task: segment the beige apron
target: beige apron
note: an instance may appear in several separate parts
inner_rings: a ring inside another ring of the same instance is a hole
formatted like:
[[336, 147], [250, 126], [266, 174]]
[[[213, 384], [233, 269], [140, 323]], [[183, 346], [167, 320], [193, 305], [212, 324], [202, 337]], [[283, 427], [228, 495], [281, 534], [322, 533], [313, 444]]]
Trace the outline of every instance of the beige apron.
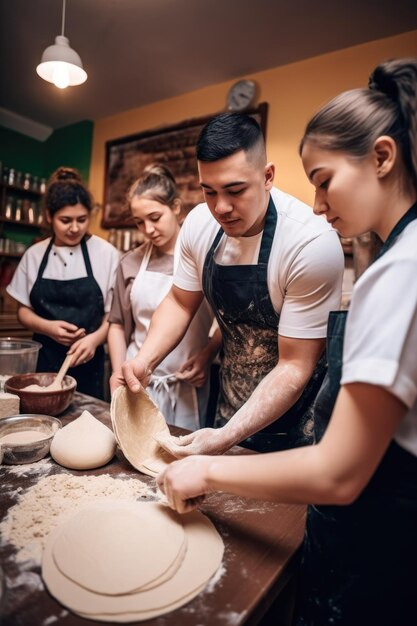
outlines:
[[[201, 411], [205, 409], [208, 399], [208, 385], [200, 391], [197, 398], [197, 391], [192, 385], [176, 380], [175, 373], [183, 364], [186, 360], [199, 351], [206, 345], [211, 322], [210, 308], [204, 303], [200, 308], [182, 341], [161, 363], [154, 371], [147, 391], [159, 407], [167, 422], [193, 431], [200, 427], [199, 416], [199, 405]], [[173, 275], [168, 275], [158, 272], [148, 271], [147, 267], [152, 253], [153, 245], [148, 243], [139, 271], [132, 285], [130, 300], [135, 324], [134, 339], [129, 346], [127, 352], [127, 358], [133, 358], [141, 347], [144, 341], [150, 325], [151, 318], [156, 308], [168, 293], [173, 283]], [[179, 246], [178, 238], [173, 261], [175, 271], [178, 262]]]

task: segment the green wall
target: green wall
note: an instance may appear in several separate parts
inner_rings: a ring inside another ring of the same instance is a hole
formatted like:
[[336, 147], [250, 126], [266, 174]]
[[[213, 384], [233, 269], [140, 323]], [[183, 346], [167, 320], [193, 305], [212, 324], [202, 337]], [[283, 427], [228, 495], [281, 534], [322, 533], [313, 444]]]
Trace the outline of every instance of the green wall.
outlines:
[[28, 172], [40, 177], [45, 176], [45, 147], [44, 143], [22, 134], [0, 126], [0, 160], [4, 166], [11, 167], [23, 173]]
[[85, 182], [88, 182], [91, 158], [93, 131], [94, 125], [92, 121], [83, 121], [53, 131], [49, 138], [43, 142], [31, 138], [22, 134], [0, 126], [0, 160], [4, 166], [11, 167], [23, 173], [28, 172], [37, 176], [47, 178], [58, 167], [62, 165], [73, 167], [79, 170]]
[[81, 174], [85, 182], [88, 183], [90, 166], [94, 123], [90, 121], [84, 121], [55, 130], [52, 134], [45, 142], [45, 171], [47, 177], [56, 169], [60, 166], [64, 166], [76, 168]]

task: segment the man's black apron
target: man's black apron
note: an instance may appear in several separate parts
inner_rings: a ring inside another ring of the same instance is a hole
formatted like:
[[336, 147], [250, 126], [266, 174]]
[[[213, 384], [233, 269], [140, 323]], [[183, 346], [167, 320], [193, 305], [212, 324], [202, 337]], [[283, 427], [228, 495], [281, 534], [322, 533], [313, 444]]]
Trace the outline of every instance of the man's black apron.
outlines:
[[[215, 425], [219, 427], [224, 425], [249, 398], [262, 379], [275, 367], [278, 361], [278, 332], [279, 316], [275, 311], [270, 298], [267, 281], [268, 264], [277, 222], [276, 208], [270, 196], [257, 265], [242, 265], [230, 266], [217, 264], [213, 258], [224, 231], [220, 228], [206, 256], [203, 272], [203, 290], [216, 316], [222, 335], [222, 348], [220, 374], [220, 390]], [[313, 436], [312, 419], [312, 406], [325, 374], [325, 356], [318, 363], [312, 376], [299, 400], [279, 419], [240, 444], [259, 451], [280, 450], [311, 443]]]
[[[86, 334], [92, 333], [101, 326], [104, 314], [104, 305], [102, 292], [93, 275], [85, 237], [81, 242], [81, 247], [87, 273], [87, 277], [63, 281], [43, 278], [53, 241], [50, 242], [41, 262], [36, 280], [30, 294], [30, 302], [35, 313], [44, 319], [53, 320], [63, 320], [73, 324], [80, 328], [85, 328]], [[96, 350], [94, 358], [85, 364], [69, 369], [68, 374], [74, 377], [77, 381], [77, 390], [99, 398], [103, 398], [104, 352], [103, 346], [99, 346]], [[58, 371], [70, 347], [59, 344], [49, 337], [41, 334], [34, 334], [33, 339], [39, 341], [43, 346], [39, 354], [37, 372], [54, 372]]]
[[[368, 485], [357, 500], [350, 506], [309, 506], [295, 622], [297, 626], [409, 626], [417, 624], [416, 597], [417, 538], [417, 458], [393, 441]], [[342, 367], [344, 334], [347, 311], [330, 312], [327, 343], [328, 371], [314, 406], [315, 437], [318, 442], [323, 435], [331, 416], [340, 386]], [[396, 226], [381, 249], [378, 257], [385, 253], [409, 222], [417, 218], [417, 203], [409, 211]]]

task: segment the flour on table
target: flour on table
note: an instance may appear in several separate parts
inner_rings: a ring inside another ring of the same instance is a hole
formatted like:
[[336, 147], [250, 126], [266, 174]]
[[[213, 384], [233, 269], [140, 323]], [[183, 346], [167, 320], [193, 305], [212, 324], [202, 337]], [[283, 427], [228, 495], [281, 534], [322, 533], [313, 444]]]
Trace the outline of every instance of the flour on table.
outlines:
[[7, 472], [19, 476], [23, 476], [40, 474], [47, 473], [53, 468], [50, 457], [46, 459], [43, 459], [33, 463], [24, 464], [20, 465], [4, 466], [7, 468]]
[[17, 548], [16, 561], [21, 562], [32, 559], [39, 565], [41, 561], [42, 552], [49, 534], [62, 520], [71, 515], [81, 505], [108, 498], [133, 501], [147, 496], [152, 493], [146, 484], [138, 479], [130, 479], [122, 480], [113, 478], [108, 475], [96, 476], [74, 476], [70, 474], [58, 474], [41, 478], [37, 484], [18, 496], [18, 503], [10, 508], [7, 516], [0, 525], [1, 544], [12, 544]]

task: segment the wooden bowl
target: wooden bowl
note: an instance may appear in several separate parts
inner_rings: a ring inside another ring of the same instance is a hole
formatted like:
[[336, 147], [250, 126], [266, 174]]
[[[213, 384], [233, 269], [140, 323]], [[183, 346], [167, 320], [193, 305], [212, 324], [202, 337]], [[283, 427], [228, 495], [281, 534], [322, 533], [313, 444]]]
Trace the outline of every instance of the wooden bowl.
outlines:
[[10, 377], [5, 383], [5, 391], [19, 396], [20, 400], [20, 413], [42, 414], [55, 416], [60, 414], [71, 404], [77, 384], [75, 379], [68, 375], [64, 377], [61, 390], [47, 392], [43, 391], [31, 391], [23, 389], [30, 385], [35, 384], [45, 387], [52, 383], [55, 379], [57, 373], [32, 373], [30, 374], [20, 374]]

